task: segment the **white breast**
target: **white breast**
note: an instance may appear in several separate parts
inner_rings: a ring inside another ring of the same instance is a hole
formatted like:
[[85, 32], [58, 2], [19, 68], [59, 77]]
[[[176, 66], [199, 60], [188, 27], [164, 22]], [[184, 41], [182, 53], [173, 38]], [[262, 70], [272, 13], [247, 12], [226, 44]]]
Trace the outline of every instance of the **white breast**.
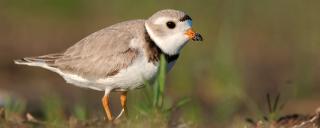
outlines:
[[149, 63], [146, 57], [141, 55], [139, 56], [138, 56], [130, 66], [125, 69], [121, 70], [120, 71], [119, 73], [114, 76], [102, 79], [97, 80], [98, 85], [99, 84], [102, 84], [109, 87], [114, 88], [128, 89], [132, 89], [136, 88], [141, 85], [145, 83], [146, 81], [151, 79], [156, 76], [158, 69], [158, 63], [154, 64], [155, 63]]

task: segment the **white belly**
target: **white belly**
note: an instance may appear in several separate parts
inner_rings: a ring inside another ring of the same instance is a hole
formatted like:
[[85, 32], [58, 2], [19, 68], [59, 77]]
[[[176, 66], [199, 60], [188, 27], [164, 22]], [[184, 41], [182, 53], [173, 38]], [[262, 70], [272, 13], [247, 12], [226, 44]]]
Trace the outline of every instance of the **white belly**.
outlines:
[[[55, 71], [58, 73], [69, 83], [80, 87], [89, 88], [96, 90], [103, 91], [107, 89], [109, 90], [118, 89], [123, 90], [127, 90], [134, 89], [142, 85], [146, 82], [153, 79], [157, 74], [157, 72], [159, 67], [159, 63], [158, 62], [154, 63], [151, 62], [149, 63], [146, 57], [142, 56], [138, 56], [138, 57], [130, 66], [125, 69], [120, 70], [119, 73], [113, 76], [92, 81], [90, 81], [84, 78], [77, 75], [71, 74], [65, 74], [59, 71]], [[176, 61], [173, 61], [167, 65], [168, 71], [173, 67]]]
[[134, 63], [127, 68], [122, 70], [121, 69], [119, 73], [114, 76], [97, 80], [97, 83], [105, 85], [108, 89], [110, 87], [114, 89], [116, 88], [123, 89], [133, 89], [138, 87], [143, 84], [147, 81], [155, 77], [157, 73], [159, 64], [158, 63], [152, 64], [154, 63], [149, 63], [146, 57], [142, 56], [140, 56], [133, 62]]
[[159, 64], [157, 63], [149, 63], [146, 57], [142, 56], [138, 56], [135, 60], [130, 66], [125, 69], [120, 70], [119, 73], [113, 76], [92, 81], [90, 81], [79, 76], [72, 74], [63, 74], [59, 73], [67, 82], [77, 86], [103, 91], [107, 89], [124, 89], [122, 90], [132, 89], [136, 88], [142, 85], [147, 81], [152, 79], [156, 76], [158, 69]]

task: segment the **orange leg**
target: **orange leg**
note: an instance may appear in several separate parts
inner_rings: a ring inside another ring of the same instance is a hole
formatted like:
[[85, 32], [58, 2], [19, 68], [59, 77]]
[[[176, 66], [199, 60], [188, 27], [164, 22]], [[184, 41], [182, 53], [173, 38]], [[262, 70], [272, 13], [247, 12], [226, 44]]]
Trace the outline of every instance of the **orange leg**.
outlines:
[[103, 97], [102, 100], [103, 106], [107, 116], [107, 118], [110, 122], [111, 121], [113, 120], [112, 114], [109, 103], [109, 95], [107, 95]]
[[123, 109], [126, 116], [128, 116], [126, 103], [127, 101], [127, 91], [125, 91], [121, 93], [120, 98], [122, 109]]

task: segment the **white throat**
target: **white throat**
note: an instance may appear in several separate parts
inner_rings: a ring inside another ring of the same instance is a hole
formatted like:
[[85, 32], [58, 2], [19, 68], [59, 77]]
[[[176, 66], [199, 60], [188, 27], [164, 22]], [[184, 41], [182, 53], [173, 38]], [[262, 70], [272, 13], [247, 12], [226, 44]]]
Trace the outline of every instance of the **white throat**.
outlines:
[[183, 34], [185, 33], [177, 33], [164, 37], [160, 37], [155, 34], [150, 28], [146, 22], [145, 25], [147, 32], [150, 36], [150, 37], [161, 50], [165, 53], [169, 55], [174, 55], [179, 53], [181, 49], [186, 43], [188, 41], [188, 37], [185, 37], [187, 36]]

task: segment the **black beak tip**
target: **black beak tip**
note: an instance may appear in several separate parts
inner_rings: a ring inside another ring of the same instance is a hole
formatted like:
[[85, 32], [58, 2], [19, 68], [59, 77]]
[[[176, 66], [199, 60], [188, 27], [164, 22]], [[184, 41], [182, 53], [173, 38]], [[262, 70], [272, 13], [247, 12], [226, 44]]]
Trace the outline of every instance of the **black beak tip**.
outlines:
[[203, 41], [203, 36], [202, 38], [201, 34], [197, 33], [196, 34], [193, 39], [193, 41]]

